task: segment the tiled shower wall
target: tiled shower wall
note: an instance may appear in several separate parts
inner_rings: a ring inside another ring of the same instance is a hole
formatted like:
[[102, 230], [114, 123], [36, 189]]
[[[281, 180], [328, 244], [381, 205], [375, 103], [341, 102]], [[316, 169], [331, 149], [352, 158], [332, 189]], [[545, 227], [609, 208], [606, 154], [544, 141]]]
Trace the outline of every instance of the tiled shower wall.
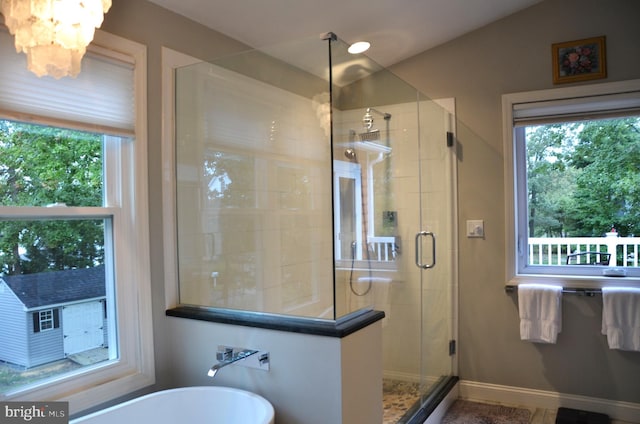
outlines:
[[[205, 63], [179, 70], [177, 82], [177, 156], [180, 296], [182, 303], [333, 319], [333, 276], [331, 178], [326, 92], [309, 99]], [[401, 241], [401, 252], [390, 268], [374, 270], [372, 275], [381, 279], [366, 296], [355, 296], [349, 288], [350, 268], [344, 267], [336, 272], [336, 308], [338, 316], [368, 306], [387, 312], [383, 322], [384, 368], [387, 376], [409, 380], [419, 380], [421, 365], [435, 376], [449, 374], [449, 357], [431, 346], [444, 346], [450, 336], [451, 302], [450, 284], [452, 241], [450, 154], [445, 142], [447, 113], [432, 101], [375, 106], [393, 117], [387, 122], [376, 115], [375, 125], [381, 132], [380, 143], [390, 143], [391, 181], [384, 206], [397, 213], [397, 235]], [[364, 108], [345, 111], [334, 110], [334, 159], [345, 160], [338, 149], [361, 131]], [[437, 236], [438, 263], [435, 268], [422, 272], [415, 266], [414, 237], [419, 230], [433, 231]], [[357, 159], [364, 170], [375, 157], [360, 151]], [[354, 271], [355, 278], [368, 275], [368, 270]]]

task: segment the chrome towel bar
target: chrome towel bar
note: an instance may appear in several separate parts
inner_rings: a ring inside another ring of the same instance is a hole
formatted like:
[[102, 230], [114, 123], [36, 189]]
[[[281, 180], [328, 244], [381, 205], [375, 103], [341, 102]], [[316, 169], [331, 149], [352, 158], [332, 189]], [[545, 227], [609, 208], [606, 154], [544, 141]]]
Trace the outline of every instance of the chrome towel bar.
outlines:
[[[576, 294], [582, 296], [587, 296], [592, 297], [598, 294], [602, 294], [602, 290], [598, 288], [564, 288], [563, 286], [562, 293], [571, 294]], [[505, 293], [513, 293], [517, 292], [518, 285], [505, 285]]]

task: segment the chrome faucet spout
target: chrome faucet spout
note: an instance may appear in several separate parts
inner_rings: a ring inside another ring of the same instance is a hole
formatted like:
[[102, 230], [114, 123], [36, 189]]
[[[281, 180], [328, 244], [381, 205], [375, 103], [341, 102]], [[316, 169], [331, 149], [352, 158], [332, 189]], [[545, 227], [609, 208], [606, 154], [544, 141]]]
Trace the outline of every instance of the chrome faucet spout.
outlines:
[[244, 349], [239, 350], [235, 350], [232, 348], [224, 348], [223, 350], [219, 350], [216, 355], [219, 362], [211, 367], [207, 374], [208, 376], [213, 378], [220, 369], [233, 364], [237, 362], [245, 359], [259, 352], [258, 350]]

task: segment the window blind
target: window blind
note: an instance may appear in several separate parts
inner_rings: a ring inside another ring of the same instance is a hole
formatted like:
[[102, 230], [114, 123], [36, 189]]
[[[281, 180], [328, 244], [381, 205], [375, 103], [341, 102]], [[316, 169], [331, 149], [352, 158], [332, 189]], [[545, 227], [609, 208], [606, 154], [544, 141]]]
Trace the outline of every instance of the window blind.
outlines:
[[76, 78], [65, 77], [58, 80], [51, 77], [38, 77], [27, 69], [27, 59], [25, 54], [16, 52], [12, 36], [0, 27], [0, 55], [2, 62], [0, 69], [0, 117], [52, 125], [61, 125], [110, 134], [130, 136], [134, 134], [135, 116], [134, 91], [134, 69], [133, 64], [99, 54], [89, 52], [83, 57], [81, 72]]
[[513, 105], [513, 115], [514, 125], [530, 125], [591, 119], [600, 119], [634, 115], [640, 115], [640, 91], [630, 91], [619, 93], [550, 100], [536, 101], [524, 103], [517, 103]]

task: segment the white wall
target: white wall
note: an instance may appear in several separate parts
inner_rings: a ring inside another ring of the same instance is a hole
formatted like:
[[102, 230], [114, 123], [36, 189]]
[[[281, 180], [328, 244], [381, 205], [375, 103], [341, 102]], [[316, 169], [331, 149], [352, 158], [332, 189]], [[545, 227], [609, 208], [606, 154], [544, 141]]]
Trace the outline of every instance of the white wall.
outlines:
[[640, 12], [640, 2], [632, 0], [545, 0], [536, 5], [394, 66], [392, 70], [432, 98], [455, 97], [458, 117], [459, 163], [459, 213], [458, 228], [463, 229], [467, 219], [485, 219], [485, 239], [469, 239], [460, 230], [460, 315], [460, 376], [463, 380], [640, 403], [640, 353], [608, 350], [605, 336], [600, 335], [602, 299], [566, 295], [563, 303], [563, 329], [556, 345], [543, 346], [520, 341], [517, 297], [505, 295], [505, 222], [501, 98], [502, 94], [552, 88], [551, 44], [605, 34], [608, 75], [606, 79], [587, 82], [583, 84], [640, 78], [640, 26], [636, 23]]
[[[368, 424], [382, 422], [382, 396], [380, 343], [381, 337], [381, 326], [380, 321], [344, 338], [318, 336], [167, 317], [167, 330], [172, 339], [170, 351], [172, 381], [177, 386], [206, 385], [218, 385], [236, 387], [257, 393], [269, 400], [274, 406], [277, 424], [301, 423], [310, 424], [342, 423], [349, 424]], [[223, 368], [213, 380], [206, 375], [210, 367], [216, 363], [215, 354], [218, 345], [250, 348], [270, 352], [271, 371], [258, 370], [234, 365]]]

